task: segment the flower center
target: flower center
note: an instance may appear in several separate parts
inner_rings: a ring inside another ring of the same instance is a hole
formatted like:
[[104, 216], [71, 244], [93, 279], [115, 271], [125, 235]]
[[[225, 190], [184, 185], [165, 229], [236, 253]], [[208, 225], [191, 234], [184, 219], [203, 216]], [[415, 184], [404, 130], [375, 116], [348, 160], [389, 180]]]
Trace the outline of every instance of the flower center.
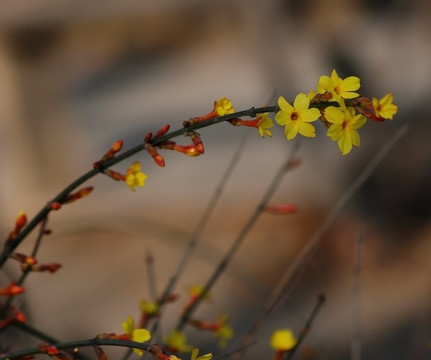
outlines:
[[298, 120], [299, 116], [297, 112], [292, 112], [291, 116], [291, 120], [294, 121]]
[[341, 126], [343, 130], [345, 130], [348, 124], [348, 122], [347, 121], [343, 121], [342, 125]]

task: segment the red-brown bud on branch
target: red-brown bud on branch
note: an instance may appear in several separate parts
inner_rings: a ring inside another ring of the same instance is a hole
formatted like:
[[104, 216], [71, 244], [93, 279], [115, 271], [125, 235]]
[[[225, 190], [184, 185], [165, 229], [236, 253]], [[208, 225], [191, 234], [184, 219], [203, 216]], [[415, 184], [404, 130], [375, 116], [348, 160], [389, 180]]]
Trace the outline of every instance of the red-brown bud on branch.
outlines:
[[12, 230], [8, 237], [6, 244], [12, 242], [18, 235], [22, 229], [27, 223], [27, 217], [25, 212], [24, 211], [20, 211], [17, 217], [15, 222], [15, 226], [14, 230]]
[[52, 202], [48, 203], [48, 205], [50, 209], [51, 210], [55, 211], [59, 210], [62, 206], [63, 205], [59, 202]]
[[123, 145], [123, 140], [119, 139], [121, 140], [116, 141], [112, 146], [104, 155], [99, 161], [97, 161], [93, 164], [93, 168], [100, 168], [103, 164], [103, 163], [112, 158], [113, 158], [116, 153], [120, 151]]
[[49, 264], [44, 264], [36, 265], [32, 267], [32, 271], [42, 272], [46, 272], [47, 271], [50, 273], [55, 273], [58, 269], [62, 267], [62, 265], [58, 263], [53, 263]]
[[275, 205], [270, 205], [266, 206], [264, 210], [272, 214], [292, 214], [297, 212], [297, 208], [294, 205], [290, 204], [273, 204]]
[[89, 186], [81, 189], [74, 193], [68, 195], [62, 202], [64, 204], [76, 201], [76, 200], [81, 199], [87, 196], [92, 192], [94, 188], [93, 186]]
[[351, 103], [352, 106], [360, 113], [370, 119], [377, 122], [382, 122], [386, 120], [386, 119], [382, 117], [377, 115], [373, 104], [371, 100], [365, 97], [358, 97], [354, 99], [353, 99]]
[[113, 170], [107, 169], [103, 171], [103, 173], [112, 179], [116, 181], [125, 181], [125, 175]]
[[170, 127], [170, 125], [168, 124], [162, 127], [162, 128], [158, 130], [155, 136], [156, 137], [162, 136], [163, 135], [167, 133]]
[[291, 170], [299, 166], [300, 164], [301, 166], [301, 159], [297, 157], [294, 157], [288, 164], [286, 170]]
[[201, 139], [199, 134], [195, 132], [193, 132], [188, 134], [192, 140], [193, 144], [194, 144], [196, 149], [199, 153], [200, 154], [204, 154], [204, 148], [203, 143]]
[[147, 133], [144, 139], [144, 143], [147, 143], [151, 141], [153, 136], [152, 137], [152, 133], [150, 132], [148, 133]]
[[16, 283], [12, 281], [7, 288], [0, 288], [0, 295], [7, 296], [13, 296], [18, 295], [24, 292], [25, 290], [25, 288], [16, 284]]
[[108, 358], [106, 354], [102, 349], [101, 347], [97, 345], [93, 345], [93, 349], [96, 355], [98, 360], [108, 360]]
[[9, 257], [16, 260], [20, 263], [22, 264], [33, 265], [37, 264], [37, 260], [32, 256], [27, 256], [27, 255], [15, 252]]
[[158, 153], [155, 147], [148, 143], [146, 143], [145, 146], [145, 148], [148, 152], [155, 162], [155, 163], [161, 167], [163, 167], [165, 166], [165, 162], [163, 157]]

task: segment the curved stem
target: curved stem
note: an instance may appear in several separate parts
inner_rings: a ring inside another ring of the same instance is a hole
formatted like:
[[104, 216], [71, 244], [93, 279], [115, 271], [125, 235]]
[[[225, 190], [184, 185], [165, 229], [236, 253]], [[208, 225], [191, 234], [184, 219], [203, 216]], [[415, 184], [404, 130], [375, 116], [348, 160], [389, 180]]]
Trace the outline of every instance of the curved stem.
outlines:
[[[254, 117], [258, 114], [268, 112], [274, 112], [278, 110], [278, 106], [270, 106], [268, 107], [254, 108], [218, 117], [201, 122], [195, 123], [189, 126], [155, 138], [148, 143], [155, 146], [165, 141], [192, 131], [207, 127], [215, 124], [236, 118], [246, 116]], [[144, 142], [136, 146], [115, 157], [110, 159], [103, 163], [103, 168], [92, 169], [74, 181], [53, 198], [51, 202], [57, 202], [61, 203], [65, 197], [78, 187], [101, 172], [105, 169], [109, 168], [129, 157], [145, 149], [145, 144]], [[35, 227], [50, 213], [51, 209], [49, 203], [42, 208], [28, 224], [11, 243], [6, 244], [0, 255], [0, 268], [3, 266], [9, 256]]]
[[[132, 341], [112, 339], [106, 338], [93, 338], [91, 339], [74, 341], [70, 342], [58, 343], [54, 346], [59, 350], [64, 350], [68, 349], [95, 346], [113, 346], [133, 348], [148, 351], [151, 345], [144, 343], [140, 343]], [[38, 348], [31, 348], [29, 349], [21, 350], [4, 355], [0, 356], [0, 360], [8, 360], [19, 359], [26, 356], [45, 353]]]

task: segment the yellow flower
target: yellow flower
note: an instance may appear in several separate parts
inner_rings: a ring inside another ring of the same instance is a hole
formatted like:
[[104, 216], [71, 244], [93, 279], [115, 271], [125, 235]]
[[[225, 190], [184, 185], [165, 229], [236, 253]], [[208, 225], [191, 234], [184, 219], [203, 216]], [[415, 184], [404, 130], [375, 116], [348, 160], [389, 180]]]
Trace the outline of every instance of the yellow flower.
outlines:
[[173, 351], [181, 353], [184, 353], [192, 351], [193, 347], [191, 345], [187, 344], [187, 339], [186, 335], [181, 332], [177, 330], [173, 330], [168, 336], [164, 337], [164, 342], [166, 346], [167, 346]]
[[365, 125], [366, 121], [366, 117], [362, 115], [355, 115], [355, 109], [350, 107], [343, 112], [338, 108], [331, 106], [325, 109], [325, 118], [331, 124], [328, 130], [327, 134], [333, 141], [337, 141], [340, 150], [343, 155], [345, 155], [351, 151], [353, 145], [359, 148], [360, 144], [360, 139], [358, 129]]
[[225, 97], [224, 97], [214, 102], [214, 111], [216, 112], [217, 116], [221, 116], [234, 113], [235, 110], [233, 106], [231, 101]]
[[234, 334], [232, 327], [228, 324], [229, 316], [230, 315], [224, 314], [219, 317], [218, 322], [219, 328], [214, 332], [214, 336], [219, 339], [219, 345], [221, 348], [225, 348], [227, 344], [227, 341], [233, 338]]
[[141, 300], [139, 305], [142, 313], [153, 315], [157, 313], [159, 309], [159, 306], [157, 302], [150, 302], [145, 300]]
[[290, 350], [296, 345], [297, 341], [297, 340], [294, 336], [291, 330], [287, 329], [278, 329], [276, 330], [275, 330], [270, 340], [271, 347], [276, 351], [286, 351]]
[[[124, 330], [126, 334], [130, 336], [131, 340], [137, 342], [145, 342], [151, 339], [151, 335], [149, 331], [145, 329], [135, 329], [135, 325], [134, 320], [131, 316], [128, 316], [127, 320], [122, 323], [123, 330]], [[134, 349], [132, 350], [140, 356], [144, 355], [143, 354], [143, 350], [139, 349]]]
[[274, 125], [272, 120], [268, 115], [268, 113], [264, 113], [259, 116], [257, 124], [258, 130], [261, 137], [264, 138], [264, 134], [269, 135], [267, 136], [272, 137], [272, 132], [268, 129], [273, 127]]
[[360, 87], [360, 79], [355, 76], [350, 76], [344, 79], [340, 78], [335, 70], [333, 70], [330, 77], [325, 75], [320, 77], [318, 83], [318, 91], [321, 92], [327, 91], [331, 93], [335, 101], [342, 101], [341, 98], [348, 99], [354, 98], [360, 95], [356, 92]]
[[398, 109], [397, 105], [393, 104], [393, 94], [391, 93], [387, 93], [382, 99], [378, 100], [377, 98], [373, 98], [372, 101], [375, 111], [376, 115], [382, 117], [386, 119], [390, 119], [392, 120], [394, 115], [396, 114]]
[[212, 358], [212, 353], [209, 353], [198, 357], [199, 350], [196, 348], [192, 349], [191, 360], [211, 360]]
[[[204, 291], [204, 287], [199, 285], [194, 285], [189, 287], [188, 291], [191, 298], [197, 298], [202, 297]], [[210, 299], [211, 295], [209, 291], [207, 291], [203, 297], [204, 300], [206, 300]]]
[[320, 111], [315, 108], [309, 108], [310, 100], [305, 93], [301, 93], [296, 96], [292, 107], [281, 95], [278, 100], [278, 105], [281, 110], [276, 114], [275, 119], [279, 125], [285, 125], [285, 135], [288, 140], [293, 139], [298, 133], [307, 137], [315, 137], [315, 127], [309, 123], [317, 120], [320, 116]]
[[135, 162], [130, 165], [130, 166], [125, 175], [125, 181], [130, 190], [135, 191], [134, 186], [143, 187], [145, 184], [145, 180], [147, 179], [147, 175], [141, 171], [141, 165], [139, 162]]

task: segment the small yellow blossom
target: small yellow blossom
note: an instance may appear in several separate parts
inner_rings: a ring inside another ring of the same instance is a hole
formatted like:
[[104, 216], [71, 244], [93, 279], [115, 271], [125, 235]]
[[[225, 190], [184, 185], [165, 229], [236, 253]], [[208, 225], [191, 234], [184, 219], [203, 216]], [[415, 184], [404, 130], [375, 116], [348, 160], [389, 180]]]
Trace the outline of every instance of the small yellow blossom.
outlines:
[[214, 109], [218, 116], [221, 116], [234, 113], [235, 110], [233, 106], [231, 101], [225, 97], [224, 97], [214, 102]]
[[355, 115], [355, 109], [350, 107], [345, 110], [345, 112], [335, 107], [331, 106], [325, 109], [325, 118], [331, 124], [328, 130], [327, 134], [333, 141], [337, 141], [340, 150], [343, 155], [345, 155], [351, 151], [353, 145], [359, 148], [360, 140], [358, 129], [365, 125], [367, 118], [362, 115]]
[[276, 114], [275, 119], [278, 124], [285, 126], [285, 135], [288, 140], [295, 138], [298, 133], [307, 137], [315, 137], [315, 127], [310, 123], [316, 120], [320, 117], [320, 111], [315, 108], [309, 108], [310, 100], [305, 93], [301, 93], [296, 96], [292, 107], [281, 95], [278, 100], [278, 105], [281, 110]]
[[135, 162], [130, 165], [130, 166], [125, 175], [125, 181], [130, 190], [135, 191], [134, 186], [143, 187], [145, 184], [145, 180], [147, 179], [147, 175], [141, 171], [141, 165], [139, 162]]
[[350, 99], [360, 96], [356, 91], [360, 88], [360, 79], [355, 76], [350, 76], [344, 79], [340, 78], [335, 70], [333, 70], [330, 77], [325, 75], [320, 77], [318, 83], [318, 91], [321, 92], [327, 91], [331, 93], [335, 101], [342, 101], [341, 98], [346, 99]]
[[398, 109], [397, 105], [393, 104], [393, 93], [389, 93], [379, 100], [377, 98], [373, 98], [372, 101], [375, 111], [376, 115], [379, 116], [383, 117], [383, 118], [392, 120], [394, 115], [396, 114]]
[[165, 345], [169, 347], [171, 350], [176, 352], [183, 353], [191, 352], [193, 348], [191, 345], [187, 344], [187, 338], [185, 334], [177, 330], [173, 330], [168, 336], [164, 337], [164, 341]]
[[139, 305], [142, 313], [153, 315], [157, 313], [159, 309], [159, 304], [156, 302], [150, 302], [145, 300], [141, 300]]
[[[190, 297], [194, 298], [198, 298], [201, 297], [204, 291], [204, 287], [199, 285], [192, 285], [194, 286], [190, 286], [188, 290]], [[208, 290], [202, 298], [206, 300], [211, 298], [210, 293]]]
[[[130, 336], [131, 340], [137, 342], [145, 342], [151, 339], [151, 335], [149, 331], [145, 329], [135, 329], [135, 325], [134, 320], [131, 316], [128, 316], [127, 320], [122, 323], [123, 330], [124, 330], [126, 334]], [[143, 350], [139, 349], [133, 349], [135, 353], [136, 353], [140, 356], [142, 356], [143, 352]]]
[[207, 353], [209, 354], [202, 355], [198, 357], [199, 350], [196, 348], [192, 349], [191, 360], [211, 360], [213, 355], [211, 354], [213, 353]]
[[229, 316], [230, 315], [224, 314], [219, 317], [218, 322], [219, 326], [217, 330], [215, 332], [214, 330], [214, 335], [219, 341], [219, 345], [221, 348], [225, 348], [227, 344], [227, 341], [233, 338], [234, 334], [232, 327], [228, 324]]
[[265, 133], [267, 136], [272, 137], [272, 133], [269, 129], [273, 127], [274, 125], [272, 120], [268, 115], [268, 113], [264, 113], [259, 116], [257, 124], [258, 130], [261, 137], [264, 138]]
[[291, 330], [287, 329], [278, 329], [276, 330], [275, 330], [270, 340], [271, 347], [276, 351], [288, 351], [290, 350], [296, 345], [297, 341]]

